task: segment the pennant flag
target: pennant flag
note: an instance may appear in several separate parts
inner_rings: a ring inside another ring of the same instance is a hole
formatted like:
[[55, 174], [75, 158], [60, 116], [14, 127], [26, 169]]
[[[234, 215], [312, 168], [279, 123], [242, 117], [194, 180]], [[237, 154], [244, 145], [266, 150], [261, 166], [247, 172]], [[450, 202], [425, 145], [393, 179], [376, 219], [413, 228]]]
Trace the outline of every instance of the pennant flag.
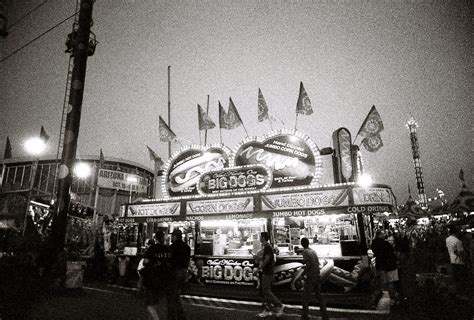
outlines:
[[377, 136], [384, 128], [382, 120], [380, 116], [375, 107], [373, 105], [358, 132], [357, 135], [360, 135], [365, 138], [366, 137]]
[[4, 153], [4, 159], [8, 159], [12, 158], [12, 149], [10, 141], [8, 135], [7, 138]]
[[261, 91], [259, 87], [258, 92], [258, 121], [261, 122], [262, 122], [269, 119], [268, 107]]
[[206, 130], [213, 129], [215, 126], [215, 124], [206, 112], [204, 112], [204, 111], [200, 105], [198, 103], [198, 116], [199, 126], [199, 130]]
[[40, 137], [44, 142], [44, 143], [48, 143], [46, 142], [48, 141], [50, 137], [46, 132], [43, 126], [41, 126]]
[[227, 114], [227, 123], [229, 127], [229, 130], [232, 129], [236, 128], [243, 124], [243, 123], [239, 114], [231, 98], [229, 98], [229, 108]]
[[160, 141], [164, 142], [168, 142], [177, 140], [177, 138], [175, 134], [169, 127], [164, 120], [163, 120], [160, 115], [159, 120], [159, 129]]
[[100, 149], [99, 165], [100, 168], [102, 168], [104, 164], [105, 160], [102, 149]]
[[375, 152], [379, 150], [383, 145], [383, 142], [380, 135], [375, 135], [377, 136], [369, 136], [364, 138], [362, 142], [362, 143], [366, 149], [367, 150], [370, 152]]
[[[461, 181], [465, 182], [464, 174], [463, 169], [461, 169], [459, 175], [459, 177]], [[7, 141], [8, 143], [8, 140]]]
[[162, 168], [163, 164], [163, 162], [160, 156], [155, 152], [147, 145], [147, 148], [149, 152], [150, 160], [154, 161], [155, 167], [155, 174]]
[[296, 112], [297, 114], [310, 115], [313, 113], [313, 108], [312, 110], [311, 102], [305, 90], [302, 82], [300, 82], [300, 88], [299, 95], [297, 103]]
[[226, 113], [219, 100], [218, 104], [219, 108], [219, 127], [222, 129], [226, 129], [226, 130], [230, 129], [227, 123], [227, 113]]

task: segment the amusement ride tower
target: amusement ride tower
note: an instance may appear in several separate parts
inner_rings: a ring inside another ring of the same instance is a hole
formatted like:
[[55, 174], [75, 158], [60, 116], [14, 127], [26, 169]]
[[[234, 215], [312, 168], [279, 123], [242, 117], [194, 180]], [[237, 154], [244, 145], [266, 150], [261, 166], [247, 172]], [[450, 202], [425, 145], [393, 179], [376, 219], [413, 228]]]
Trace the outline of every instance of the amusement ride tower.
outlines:
[[406, 126], [409, 130], [410, 136], [415, 171], [418, 193], [418, 202], [422, 208], [426, 208], [427, 204], [427, 197], [425, 191], [421, 166], [420, 158], [420, 154], [417, 134], [417, 130], [418, 126], [414, 118], [412, 117], [407, 121]]

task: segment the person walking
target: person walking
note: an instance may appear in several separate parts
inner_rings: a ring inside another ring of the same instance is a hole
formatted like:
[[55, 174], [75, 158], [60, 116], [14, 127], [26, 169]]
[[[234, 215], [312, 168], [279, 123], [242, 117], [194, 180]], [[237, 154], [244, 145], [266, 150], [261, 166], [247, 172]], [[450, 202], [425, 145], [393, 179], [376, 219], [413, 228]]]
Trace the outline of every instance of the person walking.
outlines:
[[263, 257], [259, 264], [258, 272], [262, 273], [261, 282], [263, 301], [265, 305], [264, 309], [261, 313], [257, 314], [257, 317], [266, 317], [272, 315], [271, 308], [272, 303], [276, 308], [276, 316], [278, 317], [282, 315], [284, 311], [285, 306], [275, 296], [272, 292], [271, 289], [273, 279], [274, 267], [275, 260], [273, 248], [269, 242], [270, 237], [268, 232], [261, 232], [260, 237], [260, 241], [263, 248]]
[[169, 308], [170, 308], [168, 315], [170, 320], [182, 320], [186, 319], [183, 307], [181, 303], [180, 296], [182, 294], [185, 283], [187, 279], [188, 269], [191, 256], [191, 248], [182, 240], [182, 231], [177, 228], [173, 230], [171, 240], [172, 243], [170, 247], [171, 251], [172, 271], [173, 284], [170, 286], [172, 291]]
[[166, 319], [169, 312], [169, 306], [171, 298], [170, 284], [171, 266], [172, 264], [170, 247], [164, 244], [164, 232], [157, 232], [155, 235], [155, 239], [156, 243], [150, 241], [143, 258], [143, 266], [139, 272], [140, 276], [143, 280], [142, 282], [146, 308], [153, 320]]
[[465, 262], [465, 253], [459, 230], [456, 226], [449, 227], [449, 235], [446, 239], [446, 246], [450, 257], [451, 269], [454, 281], [456, 288], [458, 298], [462, 300], [469, 300], [465, 294], [465, 283], [468, 276], [466, 267]]
[[398, 304], [398, 295], [395, 288], [395, 282], [399, 281], [397, 263], [393, 247], [385, 240], [385, 234], [383, 230], [377, 230], [376, 232], [375, 239], [372, 241], [371, 248], [375, 257], [375, 265], [381, 289], [387, 290], [391, 299], [391, 305]]
[[305, 237], [301, 239], [301, 244], [303, 248], [302, 254], [303, 258], [304, 267], [303, 276], [306, 276], [304, 283], [302, 298], [302, 314], [301, 319], [305, 320], [309, 319], [309, 313], [308, 308], [312, 292], [314, 292], [317, 299], [319, 301], [320, 307], [321, 318], [325, 320], [329, 319], [327, 311], [325, 299], [321, 296], [321, 280], [319, 263], [319, 259], [316, 253], [313, 249], [309, 248], [309, 240]]

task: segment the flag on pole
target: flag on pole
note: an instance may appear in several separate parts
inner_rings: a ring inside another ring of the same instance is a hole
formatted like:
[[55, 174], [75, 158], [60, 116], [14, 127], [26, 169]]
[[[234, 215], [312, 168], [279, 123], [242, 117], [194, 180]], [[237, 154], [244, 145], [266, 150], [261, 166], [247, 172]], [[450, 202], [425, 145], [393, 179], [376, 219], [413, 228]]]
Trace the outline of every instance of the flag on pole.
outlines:
[[226, 113], [219, 100], [218, 104], [219, 108], [219, 127], [222, 129], [230, 129], [227, 122], [227, 113]]
[[8, 159], [12, 158], [12, 149], [9, 137], [7, 135], [7, 138], [4, 153], [4, 159]]
[[305, 90], [302, 82], [300, 82], [300, 88], [299, 95], [297, 103], [296, 112], [297, 114], [310, 115], [313, 113], [313, 108], [312, 110], [311, 102]]
[[165, 142], [169, 142], [177, 140], [177, 136], [175, 134], [169, 127], [164, 120], [163, 120], [160, 115], [159, 120], [159, 129], [160, 141]]
[[206, 112], [204, 112], [204, 111], [200, 105], [198, 103], [198, 114], [199, 130], [206, 130], [213, 129], [215, 126], [215, 124]]
[[366, 137], [377, 136], [384, 128], [382, 120], [378, 112], [375, 107], [373, 105], [359, 130], [356, 136], [360, 135], [365, 138]]
[[409, 195], [411, 195], [411, 191], [410, 184], [408, 184], [408, 191]]
[[261, 122], [262, 122], [269, 119], [268, 107], [261, 91], [259, 87], [258, 92], [258, 121]]
[[374, 136], [369, 136], [365, 137], [362, 141], [363, 146], [364, 144], [365, 149], [369, 151], [370, 152], [375, 152], [379, 150], [383, 145], [383, 142], [380, 135], [378, 134]]
[[232, 129], [236, 128], [243, 124], [243, 123], [239, 114], [231, 98], [229, 98], [229, 106], [227, 114], [227, 123], [229, 127], [229, 130]]
[[464, 174], [463, 169], [461, 169], [459, 175], [460, 180], [464, 182], [465, 182]]
[[47, 141], [48, 141], [50, 137], [46, 132], [43, 126], [41, 126], [40, 134], [40, 138], [45, 142], [43, 143], [47, 143]]
[[100, 149], [99, 164], [99, 168], [102, 168], [104, 164], [105, 160], [102, 149]]

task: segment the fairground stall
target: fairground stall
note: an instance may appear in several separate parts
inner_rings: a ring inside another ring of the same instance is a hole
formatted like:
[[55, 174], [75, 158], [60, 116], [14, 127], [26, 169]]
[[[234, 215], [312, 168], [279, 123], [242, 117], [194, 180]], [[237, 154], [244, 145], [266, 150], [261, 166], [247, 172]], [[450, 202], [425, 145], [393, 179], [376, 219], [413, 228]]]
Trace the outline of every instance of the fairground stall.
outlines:
[[323, 289], [329, 304], [367, 306], [373, 303], [377, 293], [371, 285], [372, 273], [367, 258], [367, 243], [370, 225], [370, 213], [391, 212], [395, 206], [395, 199], [389, 186], [379, 184], [363, 187], [354, 182], [360, 172], [356, 148], [351, 145], [350, 133], [342, 127], [334, 133], [334, 148], [319, 149], [309, 137], [295, 130], [275, 131], [261, 138], [247, 138], [236, 147], [234, 153], [222, 145], [208, 146], [191, 145], [174, 154], [165, 165], [162, 186], [163, 199], [125, 205], [120, 220], [136, 238], [128, 245], [136, 245], [138, 252], [143, 252], [145, 241], [160, 229], [169, 235], [176, 227], [182, 230], [184, 239], [192, 249], [189, 292], [201, 295], [235, 298], [258, 299], [258, 279], [254, 272], [257, 268], [252, 255], [260, 249], [259, 234], [268, 230], [277, 253], [274, 278], [274, 292], [285, 301], [299, 301], [299, 292], [303, 286], [302, 269], [302, 257], [299, 253], [301, 237], [307, 237], [320, 258], [321, 270], [324, 281]]

